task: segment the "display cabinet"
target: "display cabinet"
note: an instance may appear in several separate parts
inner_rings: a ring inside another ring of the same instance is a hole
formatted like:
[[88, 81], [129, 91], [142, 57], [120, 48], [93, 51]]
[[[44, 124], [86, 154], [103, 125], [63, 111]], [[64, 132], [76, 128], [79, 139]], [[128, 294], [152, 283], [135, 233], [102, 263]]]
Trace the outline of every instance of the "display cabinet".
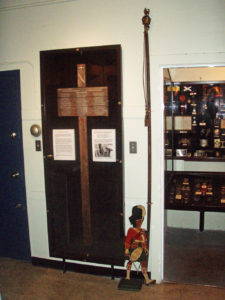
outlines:
[[204, 214], [206, 211], [217, 212], [225, 212], [225, 173], [213, 172], [182, 172], [184, 171], [179, 172], [168, 171], [170, 172], [166, 172], [166, 191], [165, 208], [175, 210], [198, 211], [200, 212], [200, 220], [199, 227], [200, 231], [204, 231]]
[[[168, 170], [165, 173], [165, 208], [171, 210], [200, 211], [200, 220], [199, 227], [200, 231], [204, 231], [204, 214], [206, 211], [217, 212], [225, 212], [225, 172], [218, 172], [217, 168], [211, 172], [198, 172], [198, 163], [205, 164], [212, 162], [221, 162], [223, 165], [225, 161], [225, 83], [207, 83], [202, 84], [198, 83], [165, 84], [165, 153], [166, 165], [170, 162]], [[196, 162], [192, 164], [193, 171], [178, 170], [174, 167], [175, 163], [180, 160]]]
[[165, 110], [166, 114], [165, 119], [165, 153], [167, 158], [172, 158], [190, 160], [208, 160], [225, 161], [225, 84], [181, 84], [179, 85], [170, 85], [165, 87]]

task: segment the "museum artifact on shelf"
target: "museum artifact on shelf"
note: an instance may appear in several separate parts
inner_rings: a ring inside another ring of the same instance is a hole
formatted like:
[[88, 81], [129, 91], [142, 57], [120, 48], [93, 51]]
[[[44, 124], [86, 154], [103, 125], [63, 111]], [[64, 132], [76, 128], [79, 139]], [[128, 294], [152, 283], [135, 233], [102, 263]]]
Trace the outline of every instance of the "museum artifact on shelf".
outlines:
[[[165, 85], [165, 157], [168, 162], [172, 162], [167, 166], [171, 166], [169, 170], [165, 172], [165, 208], [173, 210], [200, 211], [200, 222], [199, 227], [200, 231], [204, 231], [204, 214], [206, 211], [225, 212], [225, 185], [224, 183], [225, 173], [215, 168], [214, 172], [199, 172], [197, 164], [204, 164], [208, 162], [216, 162], [218, 167], [218, 162], [224, 163], [225, 159], [225, 84], [221, 82], [219, 83], [192, 83], [178, 83]], [[178, 161], [182, 160], [186, 162], [191, 161], [196, 161], [191, 167], [193, 171], [178, 171], [175, 167], [174, 160]]]
[[166, 98], [165, 109], [166, 113], [165, 124], [166, 154], [167, 157], [173, 156], [178, 159], [199, 160], [225, 160], [225, 83], [211, 84], [187, 84], [183, 83], [172, 86], [169, 85], [165, 87], [165, 100]]
[[201, 172], [167, 171], [165, 178], [166, 185], [165, 196], [165, 208], [175, 210], [198, 211], [200, 212], [200, 231], [204, 230], [204, 212], [207, 211], [221, 212], [225, 212], [225, 194], [224, 173], [212, 172], [206, 172], [208, 173]]

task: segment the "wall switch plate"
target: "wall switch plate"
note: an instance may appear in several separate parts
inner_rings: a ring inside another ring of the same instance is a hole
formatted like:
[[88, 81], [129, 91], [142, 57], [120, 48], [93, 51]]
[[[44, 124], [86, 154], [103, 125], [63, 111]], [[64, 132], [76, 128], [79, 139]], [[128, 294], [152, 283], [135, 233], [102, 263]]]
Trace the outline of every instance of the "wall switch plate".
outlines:
[[37, 151], [41, 151], [41, 141], [40, 140], [36, 140], [35, 143], [35, 150]]
[[129, 144], [129, 149], [130, 153], [135, 153], [136, 155], [137, 151], [137, 142], [135, 141], [130, 141]]

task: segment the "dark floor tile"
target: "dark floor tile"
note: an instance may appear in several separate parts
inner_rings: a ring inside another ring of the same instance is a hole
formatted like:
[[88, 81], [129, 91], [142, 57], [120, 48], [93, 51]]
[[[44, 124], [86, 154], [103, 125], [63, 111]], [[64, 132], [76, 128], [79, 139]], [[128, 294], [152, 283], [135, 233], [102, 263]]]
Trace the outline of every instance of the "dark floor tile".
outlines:
[[196, 284], [212, 285], [225, 287], [225, 232], [219, 231], [208, 231], [200, 232], [196, 230], [190, 230], [174, 228], [167, 228], [165, 236], [165, 254], [164, 261], [165, 279], [172, 282]]

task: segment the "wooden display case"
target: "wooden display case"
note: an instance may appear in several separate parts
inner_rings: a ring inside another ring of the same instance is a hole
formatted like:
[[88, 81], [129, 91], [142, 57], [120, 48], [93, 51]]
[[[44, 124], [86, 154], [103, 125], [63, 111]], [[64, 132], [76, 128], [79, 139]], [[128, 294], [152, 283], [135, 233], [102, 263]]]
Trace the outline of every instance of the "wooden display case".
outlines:
[[204, 212], [225, 212], [225, 173], [211, 172], [207, 173], [201, 172], [174, 172], [170, 171], [165, 174], [166, 191], [165, 192], [165, 208], [173, 210], [200, 211], [200, 223], [199, 227], [200, 231], [204, 231]]
[[[40, 57], [43, 133], [43, 146], [45, 173], [45, 180], [48, 222], [49, 256], [54, 257], [95, 263], [124, 266], [124, 249], [123, 184], [122, 138], [121, 81], [121, 45], [116, 45], [41, 51]], [[106, 154], [109, 149], [108, 144], [102, 137], [97, 144], [95, 137], [96, 131], [101, 133], [103, 130], [106, 137], [109, 132], [112, 132], [110, 140], [114, 146], [110, 153], [114, 152], [114, 156]], [[95, 148], [96, 144], [100, 148]], [[70, 153], [65, 149], [70, 149]]]

